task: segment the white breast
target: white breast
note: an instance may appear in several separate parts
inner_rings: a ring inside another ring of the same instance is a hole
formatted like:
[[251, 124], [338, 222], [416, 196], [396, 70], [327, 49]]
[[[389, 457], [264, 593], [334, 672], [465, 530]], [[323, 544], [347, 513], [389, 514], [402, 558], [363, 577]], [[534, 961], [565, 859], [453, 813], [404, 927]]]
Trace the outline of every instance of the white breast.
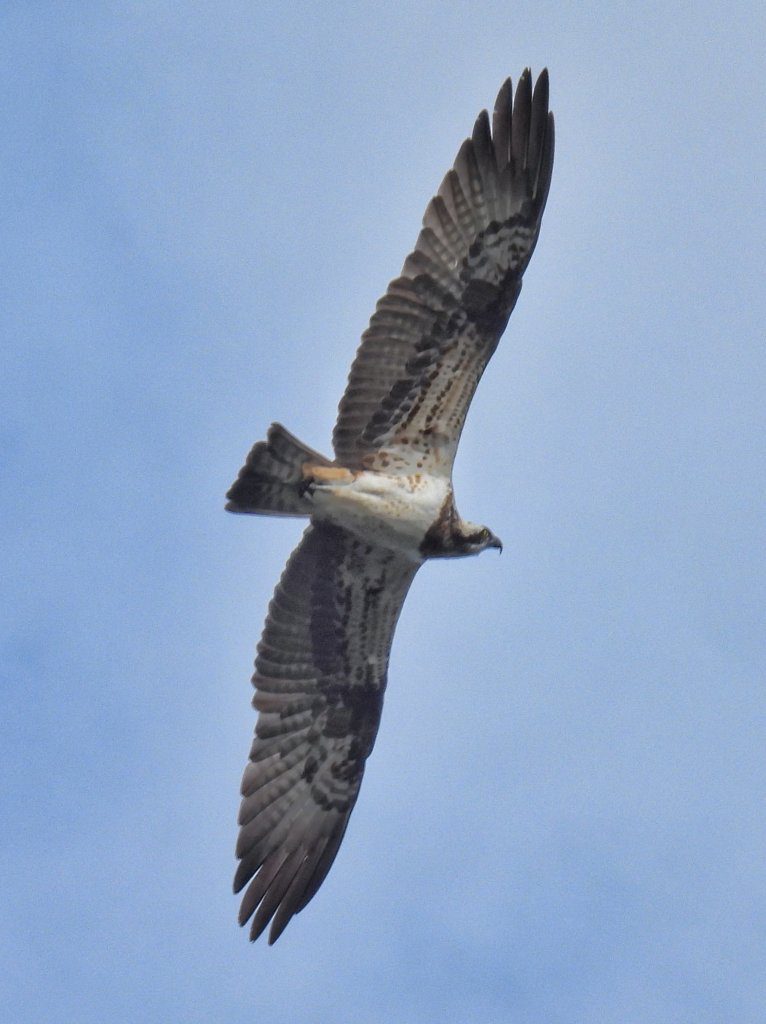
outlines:
[[406, 476], [390, 475], [380, 472], [362, 471], [349, 481], [320, 484], [314, 490], [313, 499], [317, 515], [348, 529], [365, 539], [405, 552], [416, 560], [421, 561], [419, 547], [426, 533], [438, 516], [451, 491], [451, 483], [443, 478], [417, 473]]

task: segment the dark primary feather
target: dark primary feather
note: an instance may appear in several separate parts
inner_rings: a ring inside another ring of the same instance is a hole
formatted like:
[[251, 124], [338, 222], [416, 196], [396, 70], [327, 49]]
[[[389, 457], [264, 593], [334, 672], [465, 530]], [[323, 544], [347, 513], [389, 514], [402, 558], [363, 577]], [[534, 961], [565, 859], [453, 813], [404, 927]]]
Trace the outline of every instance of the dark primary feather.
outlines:
[[292, 916], [304, 907], [316, 892], [334, 860], [358, 794], [366, 761], [377, 735], [393, 631], [417, 565], [388, 550], [372, 546], [337, 527], [320, 523], [310, 526], [289, 561], [272, 600], [256, 660], [254, 705], [260, 711], [249, 763], [243, 776], [237, 856], [240, 860], [234, 883], [237, 893], [247, 885], [239, 914], [242, 925], [252, 917], [251, 938], [256, 939], [273, 918], [269, 941], [274, 943]]
[[521, 288], [521, 280], [536, 243], [550, 183], [554, 145], [553, 115], [548, 112], [548, 75], [542, 71], [533, 90], [528, 69], [522, 75], [514, 95], [508, 79], [498, 94], [490, 129], [489, 116], [483, 111], [426, 211], [415, 249], [406, 259], [401, 276], [393, 281], [380, 302], [362, 339], [339, 410], [333, 441], [337, 460], [348, 467], [377, 466], [376, 454], [391, 472], [396, 470], [396, 454], [407, 473], [413, 466], [448, 475], [473, 393], [506, 325]]

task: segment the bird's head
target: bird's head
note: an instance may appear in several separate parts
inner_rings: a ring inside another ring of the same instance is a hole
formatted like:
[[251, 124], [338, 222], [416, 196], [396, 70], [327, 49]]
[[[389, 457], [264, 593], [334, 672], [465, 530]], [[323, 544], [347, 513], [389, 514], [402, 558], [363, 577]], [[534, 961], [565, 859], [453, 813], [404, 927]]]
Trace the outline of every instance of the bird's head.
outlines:
[[486, 527], [465, 521], [461, 521], [455, 535], [456, 547], [462, 555], [477, 554], [488, 548], [495, 548], [502, 552], [502, 541]]

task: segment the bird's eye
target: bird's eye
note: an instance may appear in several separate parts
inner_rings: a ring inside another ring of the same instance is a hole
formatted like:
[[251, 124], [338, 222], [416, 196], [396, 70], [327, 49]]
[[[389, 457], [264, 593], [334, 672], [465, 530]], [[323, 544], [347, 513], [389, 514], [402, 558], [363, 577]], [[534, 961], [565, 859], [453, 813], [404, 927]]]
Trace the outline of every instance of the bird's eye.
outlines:
[[487, 543], [491, 537], [491, 534], [488, 528], [482, 527], [468, 537], [469, 543], [476, 545], [482, 545]]

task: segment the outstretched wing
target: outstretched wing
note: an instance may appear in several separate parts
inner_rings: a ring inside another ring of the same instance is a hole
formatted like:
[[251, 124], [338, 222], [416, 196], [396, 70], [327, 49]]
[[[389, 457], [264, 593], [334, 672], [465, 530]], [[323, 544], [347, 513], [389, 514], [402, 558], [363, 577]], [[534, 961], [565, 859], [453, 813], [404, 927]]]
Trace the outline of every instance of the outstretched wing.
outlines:
[[379, 723], [393, 632], [405, 597], [418, 565], [393, 552], [372, 546], [340, 528], [320, 523], [309, 526], [289, 561], [272, 600], [256, 660], [254, 706], [260, 711], [249, 762], [243, 776], [237, 855], [240, 860], [233, 887], [237, 893], [250, 882], [241, 902], [240, 923], [245, 924], [254, 913], [250, 934], [254, 941], [274, 917], [268, 942], [275, 942], [293, 915], [306, 906], [323, 881], [337, 853], [358, 794], [366, 760], [373, 747]]
[[479, 115], [471, 138], [465, 141], [436, 195], [427, 208], [415, 249], [406, 259], [401, 276], [392, 282], [377, 306], [351, 369], [347, 389], [340, 403], [333, 441], [338, 462], [351, 468], [385, 468], [388, 472], [424, 470], [449, 476], [466, 414], [479, 380], [505, 328], [520, 291], [522, 277], [536, 244], [550, 181], [554, 147], [553, 115], [548, 112], [548, 75], [542, 71], [533, 92], [528, 68], [519, 79], [514, 100], [510, 79], [502, 86], [495, 106], [491, 130], [486, 110]]

